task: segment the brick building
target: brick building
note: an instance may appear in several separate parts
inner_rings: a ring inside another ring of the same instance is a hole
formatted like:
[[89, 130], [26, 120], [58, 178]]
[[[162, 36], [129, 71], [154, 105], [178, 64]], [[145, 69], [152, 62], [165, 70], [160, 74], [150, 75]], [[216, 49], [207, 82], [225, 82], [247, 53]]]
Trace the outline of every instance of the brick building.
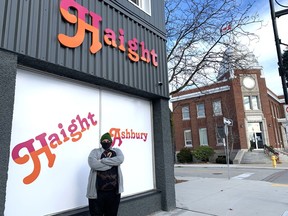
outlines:
[[218, 75], [217, 82], [210, 85], [188, 90], [182, 91], [172, 96], [171, 101], [173, 105], [173, 110], [174, 140], [176, 153], [185, 147], [189, 147], [194, 148], [201, 145], [208, 145], [214, 149], [216, 153], [215, 156], [224, 154], [225, 130], [223, 118], [232, 119], [233, 125], [227, 129], [232, 160], [240, 150], [257, 149], [263, 149], [265, 145], [277, 148], [285, 148], [287, 144], [283, 106], [284, 102], [283, 98], [279, 97], [267, 88], [264, 77], [261, 74], [261, 69], [259, 66], [252, 69], [236, 69]]

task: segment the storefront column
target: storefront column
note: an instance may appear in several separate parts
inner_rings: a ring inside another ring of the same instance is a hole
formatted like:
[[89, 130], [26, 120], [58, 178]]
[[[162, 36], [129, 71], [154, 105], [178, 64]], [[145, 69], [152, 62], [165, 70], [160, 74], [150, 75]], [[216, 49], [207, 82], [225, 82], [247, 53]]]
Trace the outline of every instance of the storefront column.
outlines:
[[17, 56], [11, 53], [0, 50], [0, 111], [0, 117], [1, 121], [0, 128], [0, 135], [1, 139], [0, 150], [1, 151], [0, 164], [0, 215], [4, 215], [5, 202], [6, 192], [6, 187], [8, 175], [7, 176], [8, 170], [9, 160], [12, 125], [13, 110], [14, 100], [15, 86], [17, 66]]
[[161, 191], [162, 203], [162, 210], [167, 211], [176, 208], [175, 193], [174, 168], [174, 161], [172, 140], [171, 136], [170, 117], [170, 112], [168, 104], [168, 100], [162, 99], [153, 102], [153, 118], [154, 126], [153, 124], [154, 132], [154, 150], [155, 158], [156, 188]]

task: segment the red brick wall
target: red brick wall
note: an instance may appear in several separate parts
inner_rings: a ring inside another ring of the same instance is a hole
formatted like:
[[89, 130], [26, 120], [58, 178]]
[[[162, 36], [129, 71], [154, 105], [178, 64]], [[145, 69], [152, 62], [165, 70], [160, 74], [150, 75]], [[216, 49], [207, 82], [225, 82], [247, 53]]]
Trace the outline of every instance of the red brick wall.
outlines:
[[[197, 97], [176, 102], [173, 103], [173, 121], [175, 149], [179, 152], [184, 146], [184, 130], [192, 129], [192, 140], [193, 148], [198, 147], [200, 142], [199, 137], [199, 128], [203, 127], [207, 128], [208, 144], [216, 150], [222, 150], [224, 146], [217, 146], [216, 131], [215, 132], [216, 125], [223, 126], [223, 117], [229, 118], [233, 120], [233, 126], [232, 128], [234, 140], [234, 149], [248, 149], [245, 122], [245, 116], [241, 86], [240, 74], [256, 74], [262, 111], [268, 125], [272, 127], [267, 127], [269, 135], [269, 143], [276, 146], [280, 139], [282, 143], [282, 138], [279, 124], [276, 119], [284, 115], [282, 105], [267, 94], [267, 89], [265, 79], [261, 77], [261, 71], [257, 69], [253, 70], [235, 70], [234, 72], [235, 78], [229, 80], [224, 82], [223, 81], [207, 86], [178, 93], [172, 96], [174, 97], [207, 90], [223, 86], [230, 86], [230, 91], [221, 92], [214, 94], [210, 94]], [[222, 116], [213, 116], [213, 109], [212, 102], [216, 100], [221, 100], [222, 110]], [[199, 103], [205, 103], [205, 118], [197, 118], [197, 110], [196, 105]], [[189, 105], [190, 111], [190, 120], [182, 121], [182, 106]], [[271, 112], [271, 105], [277, 110], [277, 117], [273, 117]]]

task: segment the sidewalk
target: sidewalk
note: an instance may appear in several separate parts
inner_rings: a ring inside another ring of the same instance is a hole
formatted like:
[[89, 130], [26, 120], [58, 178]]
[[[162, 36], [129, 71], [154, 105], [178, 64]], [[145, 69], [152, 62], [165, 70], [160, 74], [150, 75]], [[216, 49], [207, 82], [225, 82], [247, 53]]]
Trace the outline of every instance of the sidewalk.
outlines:
[[[288, 216], [288, 184], [278, 184], [262, 181], [231, 179], [208, 178], [190, 177], [181, 178], [176, 176], [177, 180], [186, 180], [181, 183], [175, 184], [176, 200], [176, 207], [173, 211], [167, 212], [163, 211], [152, 214], [151, 216], [235, 216]], [[260, 168], [274, 169], [270, 164], [248, 165], [230, 165], [231, 167]], [[175, 165], [175, 166], [220, 167], [226, 166], [228, 165], [210, 164], [194, 164], [192, 165]], [[277, 164], [276, 169], [288, 169], [288, 163], [283, 164]]]
[[[266, 169], [288, 169], [288, 162], [285, 162], [277, 164], [275, 168], [273, 166], [271, 161], [271, 164], [230, 164], [229, 166], [232, 168], [246, 168], [257, 169], [261, 168]], [[210, 167], [227, 168], [227, 164], [223, 164], [207, 163], [200, 163], [198, 164], [175, 164], [174, 167], [186, 167], [184, 166], [191, 167]]]

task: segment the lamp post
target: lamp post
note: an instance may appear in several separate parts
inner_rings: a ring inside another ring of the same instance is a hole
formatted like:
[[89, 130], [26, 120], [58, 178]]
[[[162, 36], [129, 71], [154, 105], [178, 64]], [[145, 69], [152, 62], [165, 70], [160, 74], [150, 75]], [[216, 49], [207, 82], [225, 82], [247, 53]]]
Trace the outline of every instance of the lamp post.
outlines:
[[283, 62], [281, 53], [280, 44], [283, 44], [279, 38], [277, 26], [276, 22], [276, 18], [279, 18], [280, 16], [288, 14], [288, 9], [283, 10], [275, 12], [274, 4], [273, 0], [269, 0], [270, 4], [270, 8], [271, 14], [272, 23], [274, 34], [276, 48], [278, 60], [278, 66], [279, 74], [281, 78], [283, 91], [284, 93], [285, 104], [288, 104], [288, 97], [287, 88], [286, 75], [283, 66]]

